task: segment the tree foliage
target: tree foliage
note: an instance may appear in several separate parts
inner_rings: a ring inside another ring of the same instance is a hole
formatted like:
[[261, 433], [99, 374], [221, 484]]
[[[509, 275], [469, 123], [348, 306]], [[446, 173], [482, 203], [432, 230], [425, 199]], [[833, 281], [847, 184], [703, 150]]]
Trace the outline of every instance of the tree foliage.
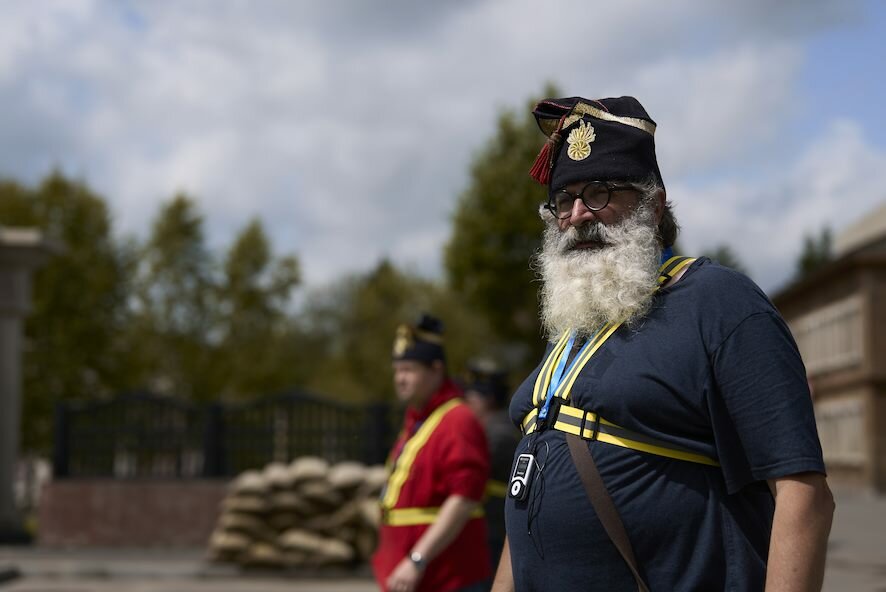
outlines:
[[122, 330], [127, 320], [126, 301], [128, 276], [132, 258], [126, 248], [116, 244], [111, 231], [111, 220], [104, 200], [81, 183], [69, 180], [58, 173], [51, 173], [38, 187], [31, 189], [9, 182], [0, 183], [0, 224], [11, 226], [31, 226], [41, 228], [47, 236], [63, 243], [65, 249], [53, 257], [34, 274], [32, 292], [32, 311], [26, 323], [26, 350], [23, 363], [23, 444], [24, 448], [47, 447], [50, 436], [53, 404], [58, 400], [102, 395], [126, 385], [131, 363], [127, 344], [122, 341]]
[[299, 266], [295, 256], [276, 257], [260, 223], [255, 219], [244, 228], [229, 249], [222, 265], [205, 242], [202, 216], [191, 198], [179, 194], [161, 207], [144, 242], [115, 238], [106, 202], [85, 186], [54, 172], [34, 189], [9, 181], [0, 181], [0, 225], [37, 227], [64, 246], [33, 276], [32, 312], [27, 319], [23, 379], [23, 447], [27, 450], [49, 450], [54, 405], [61, 400], [100, 397], [140, 388], [201, 400], [219, 397], [257, 396], [304, 381], [306, 366], [291, 362], [302, 352], [302, 335], [294, 325], [288, 301], [299, 280]]
[[817, 236], [814, 234], [806, 234], [804, 237], [803, 248], [796, 262], [795, 277], [800, 278], [809, 274], [833, 260], [832, 239], [832, 233], [829, 226], [821, 229]]
[[[474, 159], [471, 168], [469, 185], [460, 196], [453, 218], [452, 233], [445, 249], [445, 266], [449, 283], [453, 291], [463, 295], [467, 303], [488, 319], [500, 344], [508, 344], [510, 363], [524, 367], [533, 362], [543, 347], [538, 318], [538, 287], [535, 274], [530, 268], [530, 257], [540, 249], [543, 226], [538, 214], [538, 207], [546, 199], [545, 190], [529, 177], [528, 172], [545, 139], [530, 112], [534, 99], [518, 113], [508, 110], [500, 114], [496, 132]], [[557, 95], [555, 88], [545, 90], [547, 96]]]
[[703, 251], [702, 256], [708, 257], [724, 266], [731, 268], [743, 274], [748, 275], [747, 269], [729, 245], [722, 244], [715, 247], [711, 250]]
[[443, 319], [448, 364], [451, 370], [458, 373], [469, 357], [483, 353], [489, 334], [488, 326], [482, 317], [472, 310], [457, 296], [444, 287], [400, 270], [388, 261], [383, 261], [370, 272], [345, 278], [332, 287], [313, 295], [306, 307], [304, 325], [310, 327], [316, 347], [307, 354], [317, 358], [319, 366], [309, 384], [313, 389], [351, 400], [381, 400], [392, 396], [391, 350], [396, 329], [400, 323], [414, 322], [424, 310]]
[[218, 371], [224, 378], [223, 393], [238, 398], [257, 396], [295, 383], [299, 376], [292, 358], [302, 352], [292, 350], [295, 327], [289, 318], [288, 306], [292, 292], [300, 282], [299, 262], [294, 256], [286, 256], [275, 260], [270, 242], [259, 220], [253, 219], [241, 232], [228, 251], [224, 264], [224, 276], [218, 290], [220, 343], [219, 354], [222, 364]]
[[217, 302], [214, 283], [214, 263], [205, 243], [202, 216], [197, 212], [195, 202], [186, 195], [178, 195], [163, 205], [153, 222], [150, 235], [139, 251], [139, 261], [134, 280], [135, 289], [132, 340], [139, 345], [141, 371], [137, 383], [156, 391], [199, 400], [216, 396], [219, 385], [215, 371]]
[[141, 251], [141, 261], [135, 281], [136, 289], [133, 340], [140, 343], [142, 382], [154, 390], [198, 400], [253, 397], [289, 386], [299, 376], [290, 360], [294, 354], [293, 327], [287, 310], [293, 290], [300, 282], [299, 263], [294, 256], [275, 257], [269, 240], [260, 221], [255, 218], [243, 228], [227, 251], [223, 261], [218, 261], [205, 244], [203, 220], [191, 198], [180, 194], [162, 207], [153, 224], [152, 232]]

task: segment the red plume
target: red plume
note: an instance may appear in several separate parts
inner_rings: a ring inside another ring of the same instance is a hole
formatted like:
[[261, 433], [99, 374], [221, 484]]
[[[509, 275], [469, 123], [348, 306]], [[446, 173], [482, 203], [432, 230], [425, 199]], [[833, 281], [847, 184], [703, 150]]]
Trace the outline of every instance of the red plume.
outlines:
[[549, 137], [536, 158], [532, 167], [529, 173], [532, 178], [542, 185], [547, 185], [550, 181], [556, 150], [559, 145], [562, 141], [560, 130], [567, 115], [564, 115], [559, 121], [556, 130]]
[[542, 185], [547, 185], [550, 180], [551, 167], [550, 166], [551, 154], [553, 151], [552, 140], [548, 138], [538, 155], [529, 173], [532, 178]]

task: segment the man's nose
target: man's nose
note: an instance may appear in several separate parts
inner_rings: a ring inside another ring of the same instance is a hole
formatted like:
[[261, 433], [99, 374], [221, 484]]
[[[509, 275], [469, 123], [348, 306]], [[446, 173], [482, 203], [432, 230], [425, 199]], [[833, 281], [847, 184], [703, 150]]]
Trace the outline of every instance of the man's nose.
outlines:
[[569, 220], [569, 224], [576, 227], [584, 225], [598, 220], [597, 213], [589, 209], [580, 198], [575, 198], [572, 205], [572, 210]]

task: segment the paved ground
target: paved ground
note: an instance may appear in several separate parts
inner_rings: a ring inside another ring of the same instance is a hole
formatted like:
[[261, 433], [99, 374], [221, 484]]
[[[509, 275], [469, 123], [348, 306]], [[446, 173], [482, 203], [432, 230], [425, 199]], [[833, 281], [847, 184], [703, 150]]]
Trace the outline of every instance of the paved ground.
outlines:
[[19, 572], [19, 577], [0, 585], [1, 592], [284, 592], [373, 592], [377, 590], [367, 568], [355, 572], [340, 570], [329, 572], [297, 573], [279, 573], [262, 571], [244, 572], [230, 566], [207, 563], [201, 550], [138, 550], [100, 549], [71, 551], [9, 547], [0, 549], [0, 573], [3, 565], [11, 566]]
[[167, 578], [153, 581], [143, 580], [134, 580], [130, 581], [85, 579], [76, 581], [57, 581], [46, 579], [37, 579], [19, 582], [0, 588], [5, 592], [238, 592], [377, 592], [377, 588], [370, 582], [361, 580], [332, 582], [320, 580], [301, 580], [295, 581], [240, 578], [228, 581], [196, 581], [192, 579]]
[[[377, 590], [366, 569], [359, 573], [270, 575], [242, 573], [228, 567], [206, 564], [200, 551], [151, 550], [147, 551], [118, 549], [65, 551], [22, 547], [0, 548], [0, 592], [369, 592]], [[831, 537], [824, 591], [829, 592], [886, 592], [886, 497], [875, 498], [865, 495], [837, 492], [837, 511]], [[4, 581], [4, 574], [16, 570], [20, 577]]]
[[880, 497], [842, 492], [836, 492], [837, 508], [830, 539], [824, 590], [830, 592], [886, 592], [886, 497]]

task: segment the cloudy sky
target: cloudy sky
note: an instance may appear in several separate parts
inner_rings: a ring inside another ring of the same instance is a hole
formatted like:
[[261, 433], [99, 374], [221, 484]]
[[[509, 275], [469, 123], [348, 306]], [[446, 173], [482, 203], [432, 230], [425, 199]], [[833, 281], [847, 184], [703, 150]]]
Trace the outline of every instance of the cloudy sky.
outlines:
[[143, 236], [160, 203], [182, 190], [198, 198], [213, 246], [225, 245], [253, 215], [263, 219], [278, 251], [298, 253], [309, 286], [319, 286], [348, 272], [367, 270], [385, 255], [426, 276], [437, 275], [455, 201], [467, 181], [467, 163], [492, 133], [501, 110], [520, 107], [552, 80], [569, 96], [638, 96], [658, 125], [657, 142], [662, 172], [684, 232], [681, 242], [689, 254], [726, 242], [735, 250], [764, 289], [775, 290], [789, 277], [804, 236], [828, 225], [838, 231], [886, 201], [886, 80], [886, 4], [872, 0], [670, 0], [627, 0], [605, 3], [583, 0], [450, 0], [200, 1], [0, 0], [0, 176], [35, 183], [54, 167], [82, 179], [109, 199], [119, 232]]

